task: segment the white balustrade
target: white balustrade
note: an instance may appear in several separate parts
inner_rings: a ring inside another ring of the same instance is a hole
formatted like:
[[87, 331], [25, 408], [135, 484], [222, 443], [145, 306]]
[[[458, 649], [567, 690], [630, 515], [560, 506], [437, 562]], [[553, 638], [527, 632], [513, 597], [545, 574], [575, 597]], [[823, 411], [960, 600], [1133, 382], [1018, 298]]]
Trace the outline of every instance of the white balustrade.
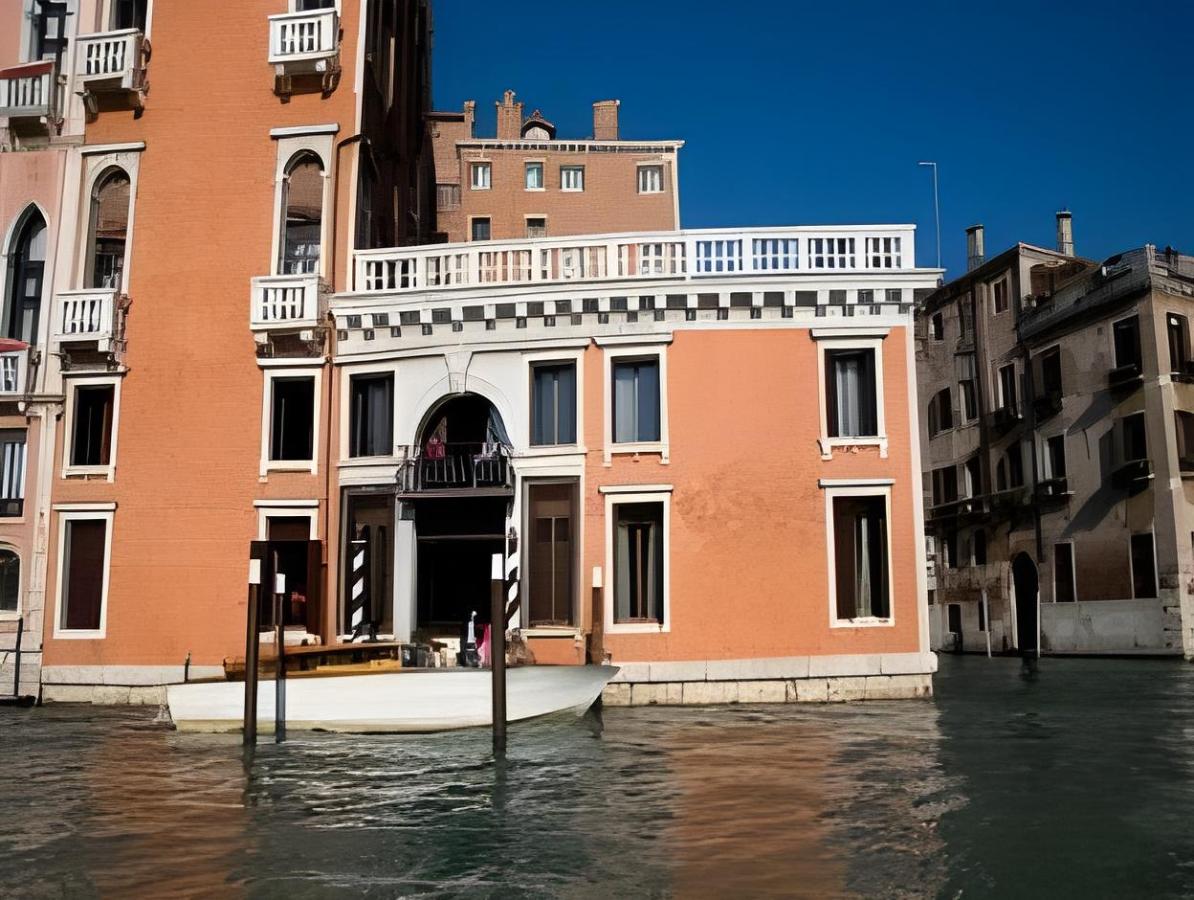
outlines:
[[112, 338], [117, 294], [115, 290], [96, 289], [59, 292], [55, 298], [56, 313], [55, 338], [59, 341], [88, 341], [107, 342]]
[[252, 330], [267, 330], [281, 328], [303, 328], [314, 327], [318, 324], [319, 308], [319, 277], [315, 275], [288, 275], [252, 278], [250, 325]]
[[18, 118], [48, 116], [54, 109], [54, 64], [50, 62], [39, 62], [3, 70], [0, 74], [0, 117]]
[[339, 21], [335, 10], [323, 10], [275, 15], [269, 17], [270, 35], [269, 62], [275, 64], [315, 61], [332, 57], [338, 53], [339, 37]]
[[141, 79], [143, 34], [137, 28], [117, 31], [83, 35], [76, 39], [75, 71], [77, 79], [88, 84], [89, 88], [96, 89], [90, 82], [110, 82], [119, 81], [120, 88], [131, 89], [138, 85]]
[[477, 242], [356, 251], [354, 258], [355, 291], [365, 293], [400, 293], [442, 288], [507, 286], [534, 283], [639, 279], [697, 279], [722, 276], [804, 273], [859, 273], [914, 269], [914, 227], [908, 226], [801, 227], [769, 229], [702, 230]]

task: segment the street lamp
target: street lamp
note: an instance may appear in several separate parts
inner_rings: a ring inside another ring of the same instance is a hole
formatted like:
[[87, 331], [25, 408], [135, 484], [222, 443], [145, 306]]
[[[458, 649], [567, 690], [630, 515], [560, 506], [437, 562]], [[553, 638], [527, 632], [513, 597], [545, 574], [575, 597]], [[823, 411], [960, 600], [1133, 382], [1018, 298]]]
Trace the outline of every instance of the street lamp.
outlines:
[[934, 200], [936, 235], [937, 261], [937, 268], [941, 269], [941, 236], [938, 191], [938, 169], [936, 161], [919, 161], [918, 166], [932, 167], [933, 177]]

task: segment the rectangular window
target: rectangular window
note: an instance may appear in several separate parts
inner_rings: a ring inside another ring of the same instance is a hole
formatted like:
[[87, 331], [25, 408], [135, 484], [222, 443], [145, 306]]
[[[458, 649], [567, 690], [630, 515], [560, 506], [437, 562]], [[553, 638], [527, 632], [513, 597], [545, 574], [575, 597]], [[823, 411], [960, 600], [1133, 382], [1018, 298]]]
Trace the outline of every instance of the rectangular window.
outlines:
[[660, 411], [660, 365], [657, 357], [643, 360], [618, 360], [612, 364], [612, 404], [613, 426], [612, 431], [614, 443], [643, 443], [661, 441]]
[[809, 238], [809, 254], [812, 269], [851, 269], [855, 267], [855, 240], [852, 236], [848, 238]]
[[947, 629], [949, 633], [956, 635], [960, 635], [962, 630], [961, 619], [961, 605], [956, 604], [947, 604]]
[[[144, 31], [146, 26], [148, 0], [115, 0], [113, 7], [113, 30], [136, 29]], [[299, 0], [299, 2], [310, 3], [314, 0]]]
[[978, 497], [983, 493], [981, 471], [981, 465], [979, 457], [975, 456], [967, 460], [964, 465], [965, 483], [967, 493], [967, 497]]
[[1114, 323], [1113, 328], [1115, 359], [1115, 368], [1122, 368], [1128, 366], [1135, 366], [1139, 371], [1141, 364], [1141, 348], [1138, 319], [1135, 315], [1131, 317]]
[[930, 437], [940, 433], [953, 428], [953, 413], [950, 389], [947, 387], [936, 393], [930, 401], [928, 412], [928, 429]]
[[993, 285], [994, 305], [994, 310], [995, 314], [1000, 314], [1006, 312], [1009, 306], [1008, 299], [1009, 294], [1008, 287], [1008, 281], [1005, 279], [997, 282]]
[[531, 484], [528, 489], [529, 527], [530, 533], [527, 567], [529, 619], [532, 625], [570, 625], [573, 621], [574, 528], [573, 521], [577, 482], [564, 483]]
[[560, 170], [561, 182], [561, 190], [569, 192], [579, 192], [584, 190], [585, 170], [583, 166], [562, 166]]
[[978, 630], [981, 632], [985, 632], [988, 630], [986, 618], [986, 605], [981, 598], [976, 605], [978, 616]]
[[975, 566], [982, 566], [987, 564], [987, 539], [986, 532], [981, 529], [977, 529], [972, 536], [972, 555]]
[[942, 312], [937, 312], [930, 318], [930, 339], [935, 342], [939, 342], [944, 340], [944, 317]]
[[97, 467], [110, 465], [114, 406], [115, 386], [110, 384], [98, 385], [80, 385], [75, 388], [70, 459], [70, 465], [82, 467]]
[[315, 380], [312, 376], [291, 378], [275, 378], [271, 380], [271, 410], [270, 461], [309, 461], [314, 457]]
[[878, 418], [875, 361], [875, 350], [867, 348], [855, 349], [827, 350], [825, 357], [827, 432], [829, 437], [878, 437]]
[[999, 368], [1000, 407], [1012, 415], [1016, 415], [1017, 411], [1016, 369], [1013, 363]]
[[642, 194], [651, 193], [659, 193], [663, 191], [663, 167], [659, 165], [644, 165], [638, 167], [638, 193]]
[[1189, 338], [1188, 321], [1185, 316], [1169, 312], [1166, 317], [1170, 359], [1170, 372], [1177, 374], [1187, 374], [1189, 351]]
[[977, 399], [973, 380], [967, 379], [959, 382], [959, 387], [962, 399], [962, 405], [963, 417], [965, 421], [971, 421], [977, 418]]
[[1060, 434], [1047, 439], [1045, 443], [1045, 478], [1050, 479], [1061, 479], [1067, 476], [1065, 449], [1065, 440], [1064, 435]]
[[881, 496], [837, 496], [833, 498], [833, 543], [836, 598], [836, 615], [839, 620], [850, 620], [876, 618], [883, 619], [890, 617], [890, 603], [888, 579], [888, 552], [886, 498]]
[[491, 234], [490, 219], [487, 217], [476, 217], [471, 220], [471, 241], [487, 241], [491, 239]]
[[901, 268], [901, 239], [897, 237], [868, 237], [865, 242], [869, 268]]
[[61, 603], [59, 626], [61, 630], [82, 631], [99, 631], [103, 621], [102, 610], [104, 590], [104, 574], [108, 523], [106, 519], [66, 518], [62, 520]]
[[530, 162], [525, 164], [525, 190], [540, 190], [544, 189], [544, 167], [542, 162]]
[[354, 457], [393, 456], [393, 397], [394, 379], [392, 373], [351, 376], [350, 385], [351, 402], [350, 419], [350, 437], [349, 456]]
[[955, 466], [952, 465], [933, 470], [932, 475], [933, 506], [937, 506], [954, 502], [958, 499], [957, 470]]
[[1131, 534], [1130, 545], [1133, 591], [1133, 598], [1155, 598], [1157, 594], [1157, 583], [1152, 533]]
[[440, 210], [454, 210], [459, 208], [461, 200], [460, 185], [448, 183], [437, 184], [437, 208]]
[[659, 502], [625, 503], [615, 505], [614, 582], [615, 624], [639, 623], [663, 624], [664, 560], [664, 525], [663, 504]]
[[1123, 417], [1122, 422], [1123, 461], [1127, 462], [1148, 459], [1145, 413], [1137, 413]]
[[576, 363], [537, 363], [532, 365], [531, 432], [531, 444], [535, 446], [566, 445], [576, 444]]
[[488, 190], [491, 186], [491, 163], [487, 162], [471, 163], [471, 186], [473, 190]]
[[526, 236], [530, 238], [547, 237], [547, 222], [546, 218], [540, 217], [526, 218]]
[[1042, 392], [1046, 396], [1060, 396], [1062, 392], [1062, 374], [1060, 349], [1054, 348], [1043, 354], [1040, 359]]
[[0, 431], [0, 517], [18, 517], [22, 515], [25, 486], [26, 454], [26, 431], [18, 429], [8, 429]]
[[1185, 411], [1175, 410], [1175, 428], [1179, 468], [1182, 473], [1194, 472], [1194, 414]]
[[1074, 578], [1073, 547], [1072, 543], [1059, 543], [1054, 545], [1054, 602], [1072, 602], [1076, 601]]
[[1006, 453], [1008, 467], [1009, 483], [1011, 488], [1017, 488], [1023, 486], [1023, 455], [1020, 442], [1016, 442], [1009, 447]]

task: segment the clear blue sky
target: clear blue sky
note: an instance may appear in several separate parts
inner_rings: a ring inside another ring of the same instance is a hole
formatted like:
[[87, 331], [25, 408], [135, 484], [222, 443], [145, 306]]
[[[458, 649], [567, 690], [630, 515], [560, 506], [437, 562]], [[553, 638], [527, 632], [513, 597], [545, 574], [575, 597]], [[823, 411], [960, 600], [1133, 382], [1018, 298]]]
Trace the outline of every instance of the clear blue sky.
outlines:
[[989, 255], [1019, 240], [1053, 247], [1055, 210], [1072, 209], [1078, 253], [1098, 259], [1147, 242], [1194, 252], [1194, 76], [1188, 45], [1194, 36], [1194, 2], [928, 3], [662, 0], [604, 0], [600, 2], [435, 0], [434, 98], [437, 109], [458, 109], [465, 99], [477, 100], [480, 135], [493, 134], [493, 103], [507, 87], [558, 125], [560, 136], [590, 136], [592, 100], [620, 97], [623, 138], [684, 138], [680, 159], [682, 220], [685, 227], [911, 221], [918, 225], [918, 261], [931, 266], [935, 258], [931, 174], [915, 162], [934, 158], [940, 165], [943, 262], [956, 276], [965, 266], [964, 227], [983, 221]]

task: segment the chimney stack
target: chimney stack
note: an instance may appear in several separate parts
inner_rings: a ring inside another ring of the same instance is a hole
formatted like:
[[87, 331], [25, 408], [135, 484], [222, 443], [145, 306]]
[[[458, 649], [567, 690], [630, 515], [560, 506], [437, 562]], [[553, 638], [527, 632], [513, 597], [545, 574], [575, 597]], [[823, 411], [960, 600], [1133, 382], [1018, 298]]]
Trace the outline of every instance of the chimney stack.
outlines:
[[496, 136], [498, 140], [505, 140], [516, 141], [520, 139], [523, 120], [522, 111], [524, 105], [520, 102], [515, 102], [515, 92], [511, 90], [505, 90], [502, 101], [496, 102], [497, 114]]
[[971, 271], [982, 265], [985, 259], [984, 240], [984, 226], [980, 224], [975, 224], [966, 229], [967, 239], [967, 271]]
[[474, 131], [475, 121], [475, 100], [468, 100], [464, 102], [463, 113], [467, 136], [470, 140], [475, 137]]
[[1072, 213], [1067, 210], [1060, 210], [1056, 214], [1057, 252], [1069, 256], [1073, 256], [1075, 252], [1073, 234]]
[[620, 100], [615, 100], [596, 101], [593, 105], [593, 139], [599, 141], [614, 141], [619, 139], [618, 109], [620, 104]]

